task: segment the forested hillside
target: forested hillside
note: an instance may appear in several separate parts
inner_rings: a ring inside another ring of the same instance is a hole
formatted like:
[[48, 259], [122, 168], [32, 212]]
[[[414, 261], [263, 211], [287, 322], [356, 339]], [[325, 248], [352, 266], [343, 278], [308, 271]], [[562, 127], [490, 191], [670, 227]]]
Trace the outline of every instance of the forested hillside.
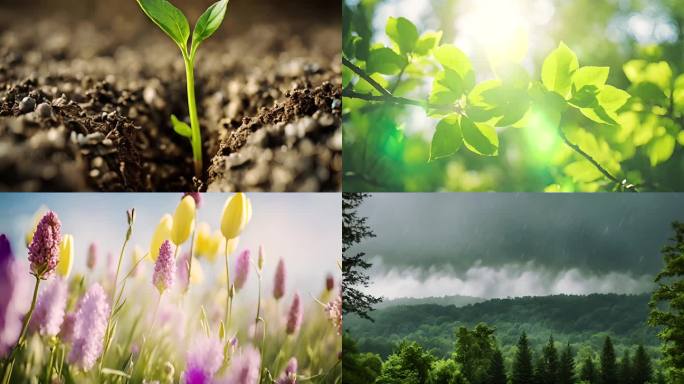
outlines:
[[406, 339], [415, 341], [439, 357], [446, 357], [453, 351], [455, 330], [460, 326], [472, 327], [481, 322], [496, 328], [496, 338], [505, 356], [511, 353], [522, 332], [526, 332], [532, 345], [543, 345], [551, 335], [558, 341], [564, 344], [568, 342], [578, 350], [585, 346], [599, 351], [606, 335], [610, 335], [618, 351], [622, 351], [623, 347], [644, 344], [650, 353], [657, 354], [656, 331], [646, 325], [649, 295], [592, 294], [585, 296], [562, 295], [539, 297], [526, 297], [506, 299], [495, 299], [462, 307], [429, 304], [405, 306], [394, 306], [373, 311], [374, 322], [363, 321], [355, 316], [346, 316], [345, 328], [356, 339], [360, 351], [378, 353], [384, 358], [389, 355], [400, 341]]

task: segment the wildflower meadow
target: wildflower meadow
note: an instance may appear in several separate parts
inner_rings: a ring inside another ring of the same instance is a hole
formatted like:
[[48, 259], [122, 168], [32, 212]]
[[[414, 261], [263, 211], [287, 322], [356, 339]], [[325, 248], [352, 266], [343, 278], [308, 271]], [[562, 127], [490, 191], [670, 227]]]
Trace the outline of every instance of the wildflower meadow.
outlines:
[[[22, 238], [17, 239], [17, 230], [0, 235], [0, 363], [2, 383], [209, 383], [248, 384], [341, 383], [341, 309], [339, 242], [325, 243], [323, 233], [335, 231], [339, 239], [339, 225], [302, 224], [308, 218], [300, 207], [310, 199], [324, 199], [315, 195], [261, 195], [256, 199], [241, 193], [230, 195], [187, 194], [158, 194], [139, 200], [135, 194], [115, 199], [131, 199], [131, 209], [120, 213], [120, 223], [103, 220], [84, 206], [69, 204], [72, 210], [84, 210], [76, 215], [59, 203], [60, 209], [40, 208]], [[176, 202], [175, 210], [158, 212], [152, 211], [168, 200]], [[12, 218], [1, 218], [3, 231]], [[339, 199], [325, 198], [339, 208]], [[325, 220], [339, 223], [339, 215]], [[83, 233], [67, 232], [80, 227]], [[72, 195], [69, 202], [79, 200]]]

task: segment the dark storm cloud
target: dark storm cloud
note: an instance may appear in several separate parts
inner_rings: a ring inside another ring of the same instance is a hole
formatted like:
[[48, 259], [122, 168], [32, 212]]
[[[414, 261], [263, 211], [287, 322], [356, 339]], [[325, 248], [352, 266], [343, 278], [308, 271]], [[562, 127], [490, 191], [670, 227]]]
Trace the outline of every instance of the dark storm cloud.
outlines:
[[639, 276], [656, 273], [662, 265], [659, 251], [670, 236], [669, 224], [675, 220], [684, 220], [684, 194], [433, 194], [373, 194], [362, 207], [362, 214], [369, 217], [369, 222], [378, 237], [367, 241], [360, 247], [372, 257], [379, 256], [381, 263], [373, 272], [378, 273], [394, 268], [403, 269], [409, 268], [423, 278], [437, 270], [450, 270], [456, 275], [464, 273], [476, 264], [486, 267], [533, 264], [547, 272], [558, 272], [572, 269], [591, 274], [623, 273]]

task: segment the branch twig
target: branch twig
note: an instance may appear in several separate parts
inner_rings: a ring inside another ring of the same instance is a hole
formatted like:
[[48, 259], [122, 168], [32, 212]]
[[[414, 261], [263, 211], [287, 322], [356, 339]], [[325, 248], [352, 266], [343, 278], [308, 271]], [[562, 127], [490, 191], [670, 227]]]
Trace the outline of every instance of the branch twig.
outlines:
[[349, 68], [364, 80], [367, 82], [377, 90], [383, 95], [388, 96], [392, 96], [390, 92], [388, 91], [373, 79], [363, 70], [359, 67], [354, 64], [344, 56], [342, 58], [343, 64]]

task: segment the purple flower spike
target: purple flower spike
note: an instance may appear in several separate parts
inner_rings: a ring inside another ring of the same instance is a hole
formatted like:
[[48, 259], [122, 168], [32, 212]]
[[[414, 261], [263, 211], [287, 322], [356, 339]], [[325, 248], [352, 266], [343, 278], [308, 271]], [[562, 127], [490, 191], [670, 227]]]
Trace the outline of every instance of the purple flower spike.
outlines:
[[282, 376], [276, 381], [276, 384], [296, 384], [297, 373], [298, 363], [296, 358], [292, 357], [289, 361]]
[[10, 243], [5, 234], [0, 234], [0, 264], [8, 262], [12, 260], [13, 256]]
[[98, 283], [94, 283], [82, 298], [78, 304], [78, 309], [74, 323], [72, 348], [69, 354], [68, 359], [70, 363], [75, 365], [86, 371], [90, 370], [102, 353], [105, 334], [110, 309], [104, 289]]
[[242, 353], [233, 357], [226, 377], [218, 383], [229, 384], [257, 384], [261, 367], [261, 358], [259, 352], [251, 346], [247, 346], [242, 352]]
[[273, 295], [276, 300], [278, 300], [284, 296], [285, 292], [285, 284], [286, 274], [285, 265], [283, 259], [281, 258], [278, 263], [274, 279], [274, 286]]
[[57, 215], [53, 211], [48, 211], [42, 218], [37, 227], [31, 243], [29, 246], [29, 254], [28, 258], [31, 265], [31, 272], [35, 275], [41, 278], [46, 278], [50, 276], [58, 264], [59, 258], [59, 246], [61, 242], [61, 224]]
[[167, 240], [165, 240], [160, 247], [159, 256], [156, 261], [153, 276], [153, 283], [157, 288], [161, 294], [173, 285], [176, 265], [173, 259], [172, 248], [171, 243]]
[[236, 290], [239, 290], [243, 287], [247, 279], [249, 270], [250, 254], [249, 250], [245, 250], [237, 257], [236, 264], [236, 276], [234, 282]]
[[286, 333], [290, 335], [294, 334], [298, 332], [300, 328], [303, 316], [303, 311], [301, 302], [299, 294], [295, 293], [287, 318]]
[[202, 200], [201, 193], [197, 192], [188, 192], [184, 193], [181, 199], [185, 197], [186, 196], [191, 196], [195, 201], [196, 208], [200, 208]]
[[335, 285], [335, 283], [334, 278], [332, 274], [328, 274], [326, 278], [326, 289], [327, 291], [331, 291], [334, 289]]
[[213, 377], [220, 368], [224, 358], [223, 351], [223, 347], [221, 343], [218, 339], [206, 337], [201, 337], [191, 346], [186, 357], [186, 369], [183, 375], [186, 384], [208, 384], [213, 382]]
[[18, 340], [21, 331], [23, 318], [28, 311], [31, 300], [32, 286], [29, 279], [26, 279], [29, 269], [27, 264], [14, 259], [9, 242], [5, 235], [0, 235], [0, 358], [6, 357], [11, 348], [15, 345]]
[[41, 335], [54, 336], [58, 334], [64, 320], [65, 312], [67, 301], [68, 287], [66, 281], [59, 277], [54, 277], [48, 284], [47, 288], [42, 290], [38, 297], [36, 305], [30, 324], [31, 329], [40, 333]]

